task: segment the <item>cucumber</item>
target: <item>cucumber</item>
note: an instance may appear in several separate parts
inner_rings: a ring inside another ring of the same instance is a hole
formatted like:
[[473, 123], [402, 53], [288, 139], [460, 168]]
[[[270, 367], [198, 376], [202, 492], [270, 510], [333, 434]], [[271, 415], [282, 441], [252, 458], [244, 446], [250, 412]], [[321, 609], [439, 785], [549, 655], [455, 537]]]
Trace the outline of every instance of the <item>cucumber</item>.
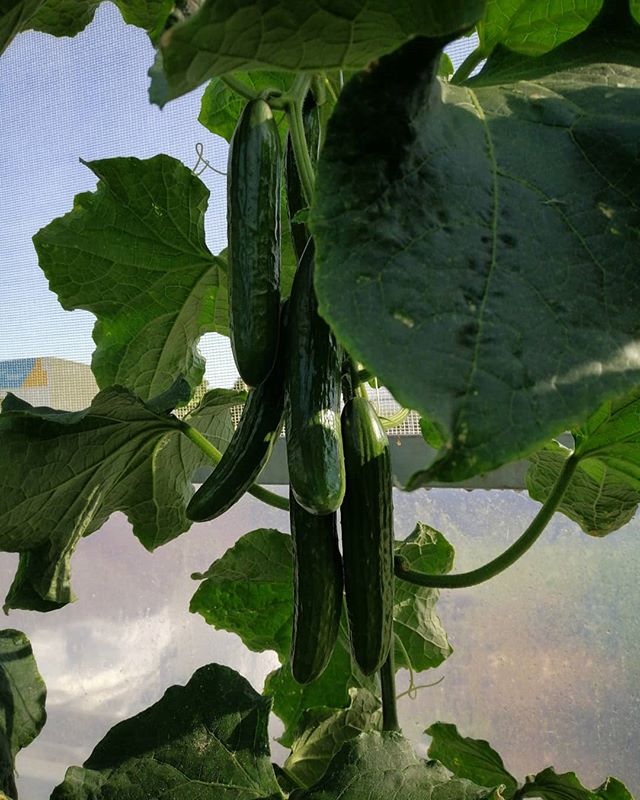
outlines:
[[[304, 223], [293, 221], [296, 214], [307, 206], [304, 196], [296, 163], [290, 134], [287, 134], [287, 140], [285, 166], [288, 214], [294, 251], [298, 260], [302, 257], [306, 244], [309, 239], [309, 233]], [[319, 154], [320, 132], [320, 112], [310, 91], [305, 100], [303, 108], [303, 125], [308, 148], [312, 162], [315, 166]]]
[[287, 351], [285, 423], [288, 465], [291, 488], [298, 503], [307, 511], [314, 514], [326, 514], [337, 510], [344, 496], [345, 486], [344, 463], [340, 423], [341, 353], [330, 328], [318, 314], [317, 302], [313, 286], [314, 260], [313, 243], [310, 239], [295, 276], [289, 303], [289, 318]]
[[233, 354], [240, 375], [248, 386], [257, 387], [271, 371], [277, 351], [280, 296], [280, 230], [281, 158], [278, 130], [268, 103], [260, 98], [248, 103], [241, 115], [230, 144], [227, 179], [228, 204], [227, 211], [228, 240], [229, 328]]
[[[274, 366], [267, 379], [254, 389], [250, 390], [238, 425], [221, 459], [211, 474], [191, 498], [186, 510], [187, 518], [199, 522], [214, 519], [229, 509], [252, 485], [267, 462], [282, 427], [284, 408], [284, 355], [279, 352]], [[286, 315], [286, 303], [283, 309], [283, 319]], [[280, 351], [284, 350], [284, 336]]]
[[393, 511], [390, 454], [387, 436], [370, 402], [361, 396], [347, 401], [342, 414], [342, 426], [346, 472], [346, 491], [341, 510], [342, 545], [345, 588], [352, 651], [355, 661], [365, 675], [370, 675], [379, 669], [387, 658], [392, 641], [393, 625], [394, 574], [393, 565]]
[[294, 574], [294, 610], [291, 665], [292, 674], [297, 683], [306, 684], [318, 678], [324, 670], [333, 652], [338, 634], [342, 607], [343, 585], [342, 561], [338, 544], [337, 513], [320, 516], [309, 514], [296, 501], [290, 492], [290, 520], [293, 550]]

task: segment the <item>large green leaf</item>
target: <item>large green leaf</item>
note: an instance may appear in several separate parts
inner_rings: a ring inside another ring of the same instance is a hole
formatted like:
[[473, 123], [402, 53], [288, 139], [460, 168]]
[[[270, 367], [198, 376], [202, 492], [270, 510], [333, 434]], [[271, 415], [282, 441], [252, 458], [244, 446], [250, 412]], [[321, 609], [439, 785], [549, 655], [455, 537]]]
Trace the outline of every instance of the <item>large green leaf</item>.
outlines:
[[399, 734], [370, 732], [361, 734], [345, 744], [334, 758], [323, 778], [312, 789], [295, 791], [290, 796], [291, 800], [353, 800], [471, 800], [487, 797], [488, 791], [468, 781], [450, 777], [444, 768], [436, 762], [425, 762], [417, 757], [408, 741]]
[[[599, 44], [598, 63], [588, 63], [591, 51], [582, 54], [583, 64], [542, 76], [534, 83], [464, 88], [435, 80], [440, 45], [418, 38], [347, 84], [331, 119], [320, 162], [312, 224], [317, 240], [316, 286], [321, 311], [349, 352], [380, 378], [403, 406], [416, 409], [446, 433], [446, 442], [433, 466], [410, 479], [410, 489], [434, 481], [460, 480], [492, 469], [536, 450], [555, 435], [585, 417], [604, 400], [640, 382], [640, 286], [635, 275], [640, 252], [637, 209], [640, 198], [640, 68], [618, 64], [616, 18], [583, 42]], [[640, 67], [640, 36], [628, 45]]]
[[468, 779], [481, 786], [492, 788], [503, 785], [502, 796], [507, 799], [511, 798], [518, 787], [517, 781], [505, 768], [501, 757], [491, 747], [487, 741], [462, 737], [454, 724], [438, 722], [431, 725], [425, 732], [433, 738], [428, 751], [429, 757], [439, 761], [457, 777]]
[[97, 8], [102, 0], [44, 0], [35, 14], [29, 21], [26, 28], [58, 36], [73, 36], [83, 30], [93, 19]]
[[609, 776], [600, 787], [594, 789], [594, 793], [602, 800], [634, 800], [634, 798], [626, 787], [619, 779]]
[[[640, 502], [640, 485], [635, 489], [612, 473], [604, 463], [595, 457], [580, 462], [557, 510], [579, 524], [584, 532], [593, 536], [604, 536], [618, 529], [631, 520]], [[526, 476], [527, 491], [534, 500], [544, 502], [550, 493], [568, 457], [572, 451], [553, 441], [547, 446], [529, 457], [531, 464]]]
[[190, 610], [201, 614], [206, 621], [217, 628], [237, 633], [247, 647], [255, 651], [275, 650], [283, 661], [287, 658], [290, 647], [292, 625], [293, 599], [290, 537], [276, 530], [260, 529], [246, 534], [204, 573], [192, 576], [203, 581], [191, 600]]
[[603, 0], [521, 0], [488, 0], [484, 16], [478, 23], [479, 49], [486, 57], [498, 43], [517, 52], [535, 56], [551, 50], [585, 30], [601, 8]]
[[573, 772], [558, 774], [553, 767], [548, 767], [531, 778], [527, 779], [519, 794], [523, 797], [536, 797], [545, 800], [598, 800], [597, 789], [595, 792], [585, 788]]
[[640, 0], [630, 0], [630, 8], [632, 15], [636, 22], [640, 23]]
[[370, 692], [365, 689], [350, 689], [349, 693], [351, 700], [349, 707], [345, 709], [316, 708], [308, 710], [302, 717], [291, 746], [291, 751], [284, 765], [285, 772], [293, 778], [298, 785], [309, 787], [318, 781], [324, 774], [330, 762], [344, 743], [366, 731], [378, 729], [381, 718], [380, 701]]
[[[414, 671], [421, 671], [438, 666], [453, 652], [435, 609], [439, 594], [437, 589], [416, 586], [405, 581], [399, 580], [395, 583], [394, 602], [394, 632], [396, 639], [395, 659], [397, 668], [410, 666]], [[414, 530], [406, 540], [396, 543], [396, 554], [402, 556], [412, 569], [433, 574], [445, 574], [453, 567], [454, 549], [439, 532], [418, 521]]]
[[11, 797], [18, 797], [14, 780], [15, 760], [18, 751], [30, 744], [38, 735], [46, 720], [45, 704], [46, 688], [37, 668], [29, 640], [22, 632], [10, 629], [0, 630], [0, 798], [4, 792]]
[[[70, 559], [80, 539], [98, 529], [115, 510], [124, 511], [141, 543], [150, 550], [175, 538], [191, 526], [184, 509], [193, 493], [192, 474], [206, 463], [206, 456], [181, 434], [181, 423], [175, 417], [151, 409], [124, 388], [116, 387], [101, 391], [86, 411], [66, 412], [34, 407], [10, 395], [4, 400], [0, 428], [0, 550], [21, 553], [20, 566], [4, 607], [46, 610], [62, 606], [73, 599], [70, 583]], [[232, 391], [216, 390], [205, 395], [199, 407], [189, 414], [186, 420], [212, 440], [219, 449], [224, 449], [233, 432], [230, 409], [245, 396]]]
[[153, 798], [174, 798], [182, 800], [247, 800], [281, 796], [269, 756], [268, 729], [269, 701], [255, 692], [246, 680], [229, 668], [214, 664], [199, 668], [185, 686], [172, 686], [158, 702], [138, 715], [115, 726], [97, 746], [83, 767], [70, 767], [63, 782], [53, 791], [52, 800], [149, 800]]
[[[266, 678], [265, 691], [274, 698], [274, 711], [287, 726], [282, 741], [291, 744], [294, 729], [305, 709], [318, 707], [343, 708], [349, 704], [349, 688], [372, 688], [375, 682], [364, 678], [351, 659], [346, 623], [344, 619], [334, 653], [323, 675], [313, 683], [303, 686], [294, 681], [288, 661], [293, 620], [293, 574], [290, 536], [275, 530], [261, 529], [246, 534], [205, 572], [193, 576], [203, 582], [193, 596], [190, 609], [202, 615], [207, 622], [215, 627], [237, 633], [248, 648], [257, 651], [274, 650], [284, 665]], [[452, 651], [434, 608], [438, 592], [397, 580], [394, 610], [394, 631], [404, 646], [397, 648], [398, 667], [409, 666], [416, 672], [439, 665]], [[413, 567], [446, 573], [452, 566], [453, 551], [442, 535], [420, 523], [407, 541], [397, 543], [397, 551], [407, 558]]]
[[361, 68], [382, 53], [388, 52], [417, 34], [450, 37], [473, 26], [484, 10], [485, 0], [404, 0], [390, 4], [384, 0], [353, 0], [349, 3], [328, 4], [310, 0], [259, 0], [253, 3], [231, 4], [223, 0], [205, 0], [200, 11], [183, 24], [171, 28], [161, 38], [161, 61], [152, 71], [151, 98], [160, 105], [195, 88], [210, 78], [229, 72], [256, 70], [316, 71], [337, 68]]
[[93, 336], [97, 346], [91, 365], [100, 388], [115, 384], [127, 386], [145, 400], [167, 389], [178, 375], [184, 375], [194, 389], [203, 380], [204, 362], [195, 345], [202, 334], [213, 329], [213, 311], [217, 285], [218, 262], [205, 245], [204, 219], [209, 193], [203, 183], [178, 161], [164, 154], [150, 159], [118, 158], [95, 161], [86, 164], [100, 178], [96, 191], [76, 196], [73, 210], [44, 228], [33, 238], [41, 266], [65, 309], [86, 308], [98, 317]]

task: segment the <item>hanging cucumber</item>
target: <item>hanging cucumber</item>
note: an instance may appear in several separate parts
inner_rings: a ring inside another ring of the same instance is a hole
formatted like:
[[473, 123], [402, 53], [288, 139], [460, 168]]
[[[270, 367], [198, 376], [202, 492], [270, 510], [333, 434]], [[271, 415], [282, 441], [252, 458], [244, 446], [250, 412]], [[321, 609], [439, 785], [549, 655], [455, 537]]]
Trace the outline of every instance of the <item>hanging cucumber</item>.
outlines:
[[[238, 425], [220, 461], [211, 474], [191, 498], [186, 510], [187, 518], [199, 522], [213, 519], [226, 511], [241, 498], [254, 482], [267, 462], [281, 430], [284, 410], [284, 349], [285, 334], [283, 330], [282, 341], [274, 367], [266, 379], [254, 389], [250, 390]], [[286, 327], [287, 306], [285, 302], [282, 312], [283, 321], [282, 328]]]
[[295, 276], [290, 299], [287, 351], [285, 424], [287, 441], [287, 457], [291, 489], [298, 503], [311, 514], [326, 514], [338, 510], [344, 494], [345, 486], [344, 462], [340, 422], [341, 354], [331, 330], [318, 313], [317, 302], [313, 286], [314, 260], [313, 243], [310, 239]]
[[[309, 237], [308, 231], [304, 222], [294, 222], [295, 215], [307, 206], [304, 196], [296, 163], [290, 133], [287, 137], [285, 168], [288, 212], [294, 251], [299, 262]], [[315, 167], [319, 154], [320, 132], [320, 111], [310, 91], [305, 100], [302, 113], [305, 136], [312, 163]]]
[[278, 341], [280, 262], [280, 206], [281, 160], [278, 130], [268, 103], [261, 98], [248, 102], [239, 120], [230, 144], [227, 183], [228, 197], [229, 325], [232, 348], [240, 376], [250, 386], [258, 386], [268, 375], [274, 363]]
[[393, 513], [390, 456], [387, 436], [370, 402], [361, 396], [347, 401], [342, 414], [342, 426], [346, 472], [346, 491], [341, 510], [342, 547], [346, 598], [352, 650], [355, 661], [365, 675], [370, 675], [379, 669], [387, 658], [392, 641], [394, 576], [393, 567]]
[[337, 638], [342, 608], [343, 584], [342, 562], [338, 544], [337, 517], [336, 513], [319, 516], [307, 513], [290, 493], [290, 520], [293, 550], [294, 576], [294, 611], [291, 666], [293, 677], [298, 683], [307, 684], [319, 677], [324, 670], [333, 652]]

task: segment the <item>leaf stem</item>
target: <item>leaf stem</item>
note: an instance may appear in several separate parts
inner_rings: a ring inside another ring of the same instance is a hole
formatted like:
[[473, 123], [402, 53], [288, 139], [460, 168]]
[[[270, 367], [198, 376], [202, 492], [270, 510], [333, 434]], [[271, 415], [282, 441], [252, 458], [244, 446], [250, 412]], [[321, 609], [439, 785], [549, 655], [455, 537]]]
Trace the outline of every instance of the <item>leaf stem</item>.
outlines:
[[[220, 461], [222, 457], [222, 453], [201, 433], [195, 428], [183, 420], [181, 424], [181, 429], [184, 434], [189, 439], [217, 465]], [[248, 491], [252, 496], [273, 507], [285, 511], [289, 511], [289, 503], [288, 498], [279, 495], [257, 484], [253, 484]]]
[[286, 99], [285, 108], [289, 122], [291, 141], [304, 195], [308, 206], [312, 205], [315, 177], [314, 168], [309, 153], [304, 128], [302, 112], [304, 99], [309, 88], [311, 76], [302, 74], [297, 77], [292, 87], [290, 96]]
[[451, 83], [456, 84], [460, 84], [468, 78], [474, 70], [483, 60], [487, 58], [489, 54], [485, 52], [482, 48], [478, 47], [470, 53], [462, 63], [451, 79]]
[[540, 536], [559, 505], [580, 460], [574, 452], [566, 461], [551, 492], [531, 523], [520, 537], [505, 551], [487, 564], [469, 572], [451, 575], [435, 575], [422, 573], [408, 568], [406, 560], [401, 557], [395, 556], [395, 573], [398, 578], [422, 586], [437, 588], [460, 588], [473, 586], [488, 580], [508, 568], [527, 552]]
[[382, 731], [400, 731], [400, 726], [398, 721], [397, 712], [395, 681], [394, 656], [394, 645], [393, 641], [387, 658], [380, 670], [381, 691], [382, 699]]
[[250, 101], [257, 99], [258, 95], [255, 91], [241, 80], [235, 77], [231, 73], [227, 73], [221, 77], [221, 81], [230, 89], [237, 94]]

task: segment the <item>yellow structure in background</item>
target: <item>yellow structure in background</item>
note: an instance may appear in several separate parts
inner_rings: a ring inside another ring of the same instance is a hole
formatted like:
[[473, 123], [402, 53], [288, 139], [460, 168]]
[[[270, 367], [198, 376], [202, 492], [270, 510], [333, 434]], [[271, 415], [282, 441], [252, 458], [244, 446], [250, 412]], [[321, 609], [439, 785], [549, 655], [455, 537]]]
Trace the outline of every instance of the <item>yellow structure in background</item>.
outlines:
[[53, 357], [41, 357], [0, 361], [0, 400], [10, 392], [34, 406], [45, 406], [62, 410], [76, 411], [88, 407], [99, 388], [88, 365]]

